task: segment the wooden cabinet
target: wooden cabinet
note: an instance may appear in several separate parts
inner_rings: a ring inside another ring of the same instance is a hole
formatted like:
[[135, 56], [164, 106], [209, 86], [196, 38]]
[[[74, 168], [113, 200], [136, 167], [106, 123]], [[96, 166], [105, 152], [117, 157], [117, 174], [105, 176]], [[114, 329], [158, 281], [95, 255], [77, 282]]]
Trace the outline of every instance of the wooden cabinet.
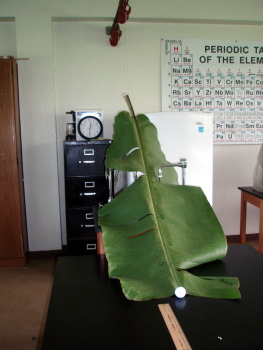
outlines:
[[27, 249], [26, 228], [24, 198], [21, 146], [19, 112], [18, 91], [17, 68], [16, 61], [12, 58], [0, 59], [0, 267], [21, 267], [26, 265], [26, 253]]
[[64, 152], [65, 184], [66, 213], [67, 235], [67, 247], [68, 253], [81, 254], [95, 253], [97, 249], [96, 245], [97, 241], [96, 236], [96, 220], [98, 205], [107, 203], [109, 196], [109, 183], [105, 176], [104, 160], [106, 150], [111, 141], [109, 140], [93, 140], [89, 141], [64, 141]]

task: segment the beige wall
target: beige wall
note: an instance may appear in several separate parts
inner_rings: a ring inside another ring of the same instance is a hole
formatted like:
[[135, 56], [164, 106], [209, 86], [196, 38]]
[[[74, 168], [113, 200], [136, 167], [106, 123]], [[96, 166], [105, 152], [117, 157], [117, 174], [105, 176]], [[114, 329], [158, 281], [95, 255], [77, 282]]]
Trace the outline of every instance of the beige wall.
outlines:
[[[121, 95], [124, 91], [129, 93], [137, 113], [160, 110], [160, 38], [178, 39], [189, 38], [233, 40], [262, 40], [263, 24], [261, 20], [263, 3], [255, 0], [245, 1], [238, 0], [216, 1], [211, 0], [189, 1], [165, 0], [160, 7], [160, 2], [155, 0], [130, 0], [132, 12], [129, 22], [122, 26], [123, 34], [119, 46], [114, 48], [109, 45], [105, 31], [116, 11], [118, 1], [112, 0], [83, 1], [62, 0], [50, 1], [30, 0], [24, 1], [18, 0], [8, 1], [0, 0], [1, 13], [0, 24], [0, 55], [9, 55], [30, 59], [18, 61], [19, 73], [21, 113], [26, 202], [30, 251], [59, 249], [61, 245], [61, 232], [65, 242], [62, 141], [65, 133], [66, 111], [79, 108], [102, 108], [104, 112], [105, 136], [111, 138], [113, 117], [121, 109], [126, 107]], [[252, 185], [252, 176], [259, 145], [231, 145], [227, 146], [214, 146], [214, 208], [227, 235], [238, 234], [239, 228], [239, 208], [240, 194], [236, 187]], [[248, 232], [253, 233], [258, 231], [258, 208], [249, 208]]]

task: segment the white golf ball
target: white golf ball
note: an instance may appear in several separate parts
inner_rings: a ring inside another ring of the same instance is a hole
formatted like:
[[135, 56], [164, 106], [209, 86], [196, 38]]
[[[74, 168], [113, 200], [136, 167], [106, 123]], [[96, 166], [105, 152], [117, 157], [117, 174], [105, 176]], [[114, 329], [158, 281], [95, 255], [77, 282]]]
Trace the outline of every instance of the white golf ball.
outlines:
[[175, 290], [175, 296], [179, 298], [183, 298], [186, 294], [186, 289], [183, 287], [177, 287]]

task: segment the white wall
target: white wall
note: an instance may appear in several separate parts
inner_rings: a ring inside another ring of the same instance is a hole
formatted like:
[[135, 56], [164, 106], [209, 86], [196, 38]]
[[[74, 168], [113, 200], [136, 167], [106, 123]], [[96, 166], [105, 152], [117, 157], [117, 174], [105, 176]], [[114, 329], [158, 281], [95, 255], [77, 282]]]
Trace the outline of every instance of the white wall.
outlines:
[[15, 57], [17, 56], [16, 49], [16, 28], [14, 20], [10, 19], [10, 21], [2, 22], [0, 22], [0, 38], [1, 56], [11, 56]]
[[[25, 1], [15, 0], [11, 2], [0, 0], [1, 13], [0, 24], [0, 55], [11, 55], [21, 58], [30, 58], [25, 61], [18, 61], [19, 75], [26, 203], [30, 251], [56, 249], [61, 248], [61, 231], [65, 241], [62, 143], [65, 131], [65, 125], [69, 118], [64, 112], [78, 108], [102, 108], [104, 112], [105, 137], [111, 137], [113, 118], [119, 110], [126, 108], [125, 102], [121, 96], [122, 92], [128, 92], [132, 100], [136, 112], [160, 111], [160, 38], [182, 38], [256, 40], [262, 40], [263, 24], [261, 20], [263, 3], [256, 0], [224, 0], [219, 2], [214, 0], [188, 1], [164, 0], [161, 7], [158, 0], [130, 0], [132, 11], [129, 22], [121, 27], [123, 33], [119, 46], [115, 48], [111, 47], [105, 34], [105, 27], [110, 25], [117, 8], [118, 0], [83, 0], [63, 0], [51, 1], [29, 0]], [[214, 208], [227, 235], [238, 234], [239, 228], [239, 215], [240, 195], [237, 186], [252, 185], [252, 175], [259, 147], [258, 145], [214, 146]], [[249, 208], [248, 232], [253, 233], [258, 232], [258, 208]], [[6, 17], [15, 17], [15, 22], [5, 22]], [[186, 23], [167, 23], [176, 21]]]

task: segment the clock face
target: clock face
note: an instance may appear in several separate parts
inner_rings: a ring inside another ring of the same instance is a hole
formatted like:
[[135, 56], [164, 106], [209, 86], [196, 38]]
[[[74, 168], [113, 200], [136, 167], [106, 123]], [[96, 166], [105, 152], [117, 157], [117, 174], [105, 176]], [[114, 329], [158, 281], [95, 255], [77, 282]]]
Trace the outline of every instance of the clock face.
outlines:
[[102, 133], [103, 127], [101, 122], [98, 118], [91, 116], [86, 116], [79, 121], [78, 128], [79, 133], [83, 138], [88, 140], [91, 139], [95, 139], [99, 137]]

